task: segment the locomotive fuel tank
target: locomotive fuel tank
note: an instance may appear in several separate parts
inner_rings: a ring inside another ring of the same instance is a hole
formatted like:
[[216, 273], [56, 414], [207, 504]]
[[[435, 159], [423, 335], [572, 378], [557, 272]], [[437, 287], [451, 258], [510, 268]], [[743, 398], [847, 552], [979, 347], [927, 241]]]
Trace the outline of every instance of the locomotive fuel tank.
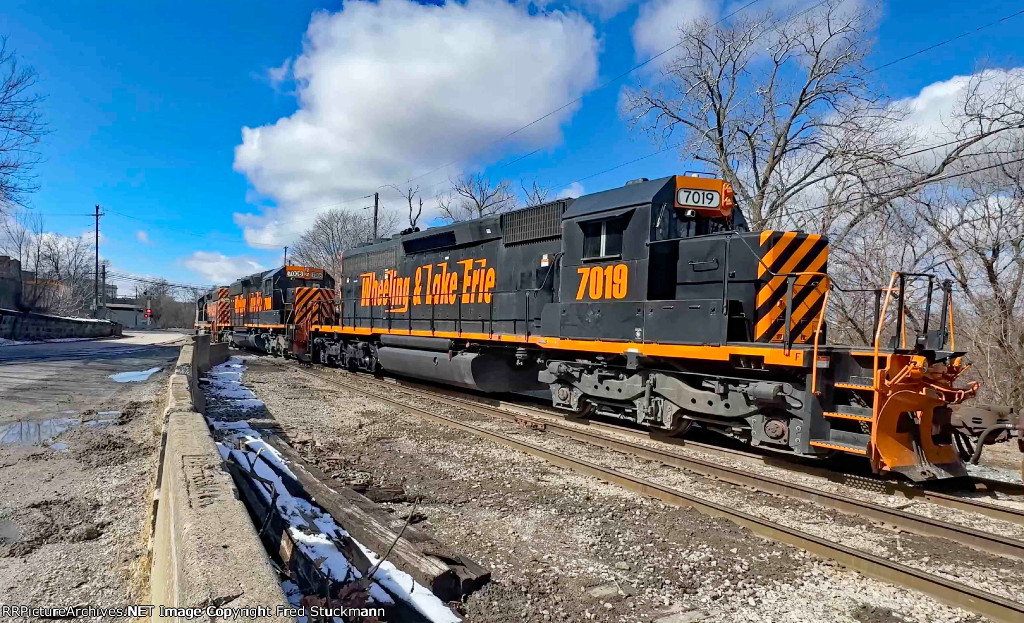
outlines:
[[464, 352], [453, 354], [431, 350], [423, 350], [393, 347], [382, 347], [377, 350], [377, 360], [384, 369], [394, 374], [453, 385], [485, 392], [504, 392], [537, 391], [547, 388], [537, 380], [538, 369], [527, 365], [517, 366], [515, 360], [493, 353]]

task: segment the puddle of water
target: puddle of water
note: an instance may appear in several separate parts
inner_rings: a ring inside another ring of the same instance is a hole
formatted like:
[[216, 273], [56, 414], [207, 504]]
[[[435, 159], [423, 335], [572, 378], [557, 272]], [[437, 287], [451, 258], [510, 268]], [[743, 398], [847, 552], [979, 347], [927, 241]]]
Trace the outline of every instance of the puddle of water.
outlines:
[[20, 542], [23, 538], [23, 534], [19, 526], [12, 521], [4, 519], [6, 520], [0, 520], [0, 542], [9, 543], [15, 543]]
[[139, 382], [147, 380], [149, 377], [162, 369], [161, 367], [156, 367], [142, 371], [136, 371], [124, 372], [110, 375], [110, 378], [117, 382], [123, 383], [132, 382]]
[[73, 426], [81, 425], [81, 420], [76, 418], [56, 418], [42, 421], [20, 421], [0, 426], [0, 444], [35, 444], [57, 436]]
[[[77, 418], [55, 418], [44, 420], [26, 420], [5, 424], [0, 424], [0, 445], [25, 445], [38, 444], [54, 438], [72, 427], [83, 424], [82, 420]], [[114, 422], [116, 418], [102, 418], [83, 422], [88, 426], [105, 426]], [[66, 444], [58, 444], [64, 447], [55, 449], [67, 449]]]

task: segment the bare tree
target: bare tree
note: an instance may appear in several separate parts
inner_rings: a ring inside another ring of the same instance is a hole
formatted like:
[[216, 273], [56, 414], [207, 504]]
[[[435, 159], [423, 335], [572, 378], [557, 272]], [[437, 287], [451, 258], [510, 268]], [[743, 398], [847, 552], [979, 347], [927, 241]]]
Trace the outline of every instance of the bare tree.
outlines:
[[958, 343], [958, 348], [969, 345], [971, 358], [989, 396], [998, 401], [1018, 405], [1024, 402], [1024, 256], [1024, 161], [1024, 138], [1017, 137], [1014, 149], [1007, 149], [1004, 154], [988, 154], [982, 159], [958, 164], [953, 168], [973, 173], [958, 178], [955, 183], [928, 189], [916, 198], [920, 211], [936, 247], [935, 262], [952, 279], [960, 294], [957, 298], [959, 331], [968, 340]]
[[21, 269], [15, 277], [18, 282], [17, 288], [20, 293], [20, 299], [17, 303], [19, 307], [28, 310], [37, 308], [44, 292], [33, 273], [39, 265], [43, 230], [43, 217], [26, 209], [16, 209], [5, 216], [0, 216], [0, 252], [19, 261]]
[[153, 313], [153, 320], [157, 328], [189, 328], [194, 321], [195, 302], [201, 293], [199, 289], [193, 287], [171, 284], [161, 278], [147, 284], [145, 288], [145, 296], [149, 303]]
[[[355, 246], [373, 239], [373, 228], [372, 217], [359, 212], [335, 209], [318, 215], [310, 229], [306, 231], [294, 245], [291, 257], [294, 262], [302, 265], [322, 268], [334, 276], [339, 275], [342, 263], [343, 252]], [[378, 227], [380, 236], [389, 236], [396, 231], [400, 218], [397, 213], [389, 210], [380, 210]]]
[[523, 191], [525, 202], [527, 206], [535, 206], [545, 203], [549, 200], [550, 188], [539, 185], [535, 179], [528, 188], [523, 181], [521, 187]]
[[684, 134], [684, 154], [716, 168], [733, 186], [753, 228], [762, 229], [777, 223], [785, 206], [798, 194], [811, 188], [832, 174], [831, 164], [839, 153], [865, 150], [850, 139], [864, 137], [865, 129], [875, 128], [891, 114], [866, 85], [864, 60], [869, 51], [867, 33], [874, 19], [868, 8], [849, 8], [839, 0], [830, 0], [820, 9], [788, 18], [775, 11], [718, 25], [705, 18], [680, 28], [680, 53], [664, 68], [668, 84], [662, 89], [642, 89], [629, 95], [625, 106], [634, 123], [665, 138], [679, 130]]
[[8, 48], [7, 38], [0, 38], [0, 213], [7, 211], [13, 205], [24, 205], [25, 195], [37, 189], [32, 170], [38, 159], [36, 146], [45, 130], [39, 110], [41, 98], [35, 91], [37, 75], [33, 68], [20, 65], [14, 51]]
[[93, 259], [89, 244], [82, 237], [68, 237], [47, 233], [40, 236], [39, 262], [36, 266], [36, 278], [42, 291], [41, 297], [41, 307], [49, 312], [61, 315], [71, 315], [81, 313], [87, 310], [93, 295]]
[[438, 197], [438, 204], [443, 217], [450, 222], [455, 222], [476, 219], [514, 209], [516, 205], [516, 198], [509, 181], [493, 183], [481, 173], [466, 173], [455, 179], [450, 179], [451, 187], [450, 191]]
[[[419, 220], [422, 215], [424, 202], [422, 196], [419, 196], [420, 188], [418, 185], [414, 187], [412, 186], [401, 188], [396, 185], [389, 185], [407, 201], [408, 207], [408, 220], [410, 228], [415, 229]], [[418, 199], [418, 204], [413, 203]]]
[[664, 84], [629, 93], [624, 109], [633, 123], [663, 141], [677, 133], [683, 136], [681, 155], [710, 165], [732, 184], [753, 230], [796, 226], [828, 234], [834, 242], [854, 233], [865, 219], [910, 196], [931, 181], [942, 177], [953, 163], [992, 145], [994, 136], [1021, 126], [1024, 119], [1019, 78], [981, 72], [973, 78], [947, 128], [949, 141], [939, 146], [935, 136], [919, 136], [907, 122], [907, 110], [881, 97], [868, 81], [865, 64], [875, 16], [873, 7], [831, 0], [788, 17], [775, 11], [718, 24], [705, 19], [680, 28], [679, 54], [666, 65]]

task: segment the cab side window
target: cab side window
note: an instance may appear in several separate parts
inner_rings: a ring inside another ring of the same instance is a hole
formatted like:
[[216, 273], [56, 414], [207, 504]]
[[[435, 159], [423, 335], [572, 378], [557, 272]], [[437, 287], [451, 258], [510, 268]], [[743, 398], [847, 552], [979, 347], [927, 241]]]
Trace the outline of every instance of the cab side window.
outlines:
[[583, 259], [592, 259], [621, 257], [623, 232], [628, 222], [628, 215], [611, 218], [580, 223], [584, 237], [583, 254]]

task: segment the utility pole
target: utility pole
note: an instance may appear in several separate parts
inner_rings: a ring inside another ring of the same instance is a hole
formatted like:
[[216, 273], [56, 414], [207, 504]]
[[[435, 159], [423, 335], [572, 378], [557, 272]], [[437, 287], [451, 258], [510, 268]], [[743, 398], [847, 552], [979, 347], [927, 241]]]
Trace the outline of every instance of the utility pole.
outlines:
[[147, 301], [146, 308], [148, 313], [146, 319], [147, 323], [147, 328], [151, 328], [152, 322], [152, 315], [151, 296], [150, 291], [147, 287], [145, 293], [147, 297]]
[[99, 281], [100, 277], [99, 270], [99, 220], [102, 215], [100, 211], [100, 206], [96, 204], [94, 213], [95, 223], [95, 261], [94, 284], [94, 317], [98, 318], [99, 310]]
[[[101, 268], [102, 272], [102, 293], [101, 297], [102, 305], [105, 311], [107, 302], [106, 285], [106, 263], [104, 263]], [[106, 315], [104, 312], [104, 316]]]
[[287, 266], [288, 264], [288, 258], [287, 254], [288, 246], [284, 246], [284, 264], [282, 265]]
[[373, 227], [373, 240], [376, 241], [378, 237], [378, 221], [379, 199], [379, 192], [374, 192], [374, 204]]

